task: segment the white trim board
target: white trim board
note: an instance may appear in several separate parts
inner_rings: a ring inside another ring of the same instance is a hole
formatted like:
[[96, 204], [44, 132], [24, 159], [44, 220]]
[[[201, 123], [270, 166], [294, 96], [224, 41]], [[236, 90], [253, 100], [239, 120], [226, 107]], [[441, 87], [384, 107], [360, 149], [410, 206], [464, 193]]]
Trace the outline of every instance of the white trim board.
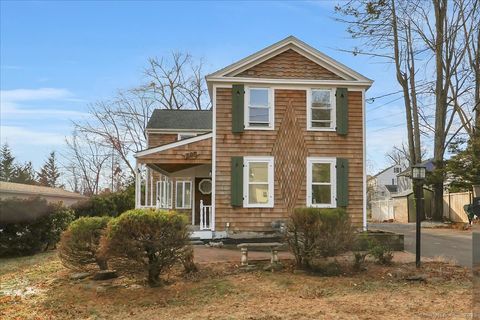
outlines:
[[134, 156], [135, 158], [139, 157], [171, 149], [177, 147], [200, 141], [205, 140], [212, 138], [212, 133], [208, 133], [208, 134], [201, 135], [194, 137], [178, 141], [168, 144], [137, 152]]

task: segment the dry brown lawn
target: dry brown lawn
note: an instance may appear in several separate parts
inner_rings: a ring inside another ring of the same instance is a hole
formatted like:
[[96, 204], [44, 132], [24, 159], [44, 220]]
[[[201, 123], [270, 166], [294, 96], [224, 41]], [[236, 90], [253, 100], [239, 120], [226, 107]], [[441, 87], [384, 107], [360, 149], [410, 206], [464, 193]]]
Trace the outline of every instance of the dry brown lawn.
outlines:
[[341, 276], [327, 277], [293, 273], [289, 266], [285, 271], [275, 273], [259, 271], [243, 272], [232, 264], [200, 265], [200, 273], [187, 277], [178, 270], [173, 270], [168, 276], [166, 286], [159, 288], [145, 288], [137, 281], [122, 277], [113, 281], [95, 282], [89, 279], [74, 281], [68, 278], [69, 272], [61, 265], [54, 252], [29, 257], [0, 260], [0, 319], [223, 319], [471, 319], [471, 276], [468, 270], [441, 262], [424, 263], [421, 273], [427, 275], [427, 282], [408, 282], [405, 277], [417, 272], [412, 264], [397, 263], [389, 267], [368, 264], [368, 270], [360, 273], [349, 273]]

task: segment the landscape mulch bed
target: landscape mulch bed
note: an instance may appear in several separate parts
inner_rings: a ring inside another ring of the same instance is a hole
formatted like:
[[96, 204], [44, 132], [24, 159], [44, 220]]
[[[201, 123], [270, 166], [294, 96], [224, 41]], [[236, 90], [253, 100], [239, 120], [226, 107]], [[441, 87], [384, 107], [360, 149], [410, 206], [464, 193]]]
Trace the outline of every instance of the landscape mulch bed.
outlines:
[[[420, 270], [416, 269], [413, 263], [396, 262], [391, 266], [378, 266], [369, 261], [366, 272], [355, 272], [347, 267], [345, 273], [334, 277], [327, 277], [295, 271], [292, 262], [285, 262], [285, 269], [280, 272], [261, 272], [261, 265], [257, 270], [246, 272], [233, 262], [201, 264], [198, 273], [185, 275], [180, 268], [174, 268], [164, 277], [165, 285], [158, 288], [149, 288], [144, 286], [143, 280], [121, 277], [106, 281], [94, 281], [90, 278], [75, 281], [69, 278], [71, 272], [63, 267], [53, 251], [30, 257], [0, 260], [0, 319], [7, 319], [467, 319], [471, 318], [471, 271], [443, 262], [425, 262]], [[406, 280], [415, 276], [420, 279]]]

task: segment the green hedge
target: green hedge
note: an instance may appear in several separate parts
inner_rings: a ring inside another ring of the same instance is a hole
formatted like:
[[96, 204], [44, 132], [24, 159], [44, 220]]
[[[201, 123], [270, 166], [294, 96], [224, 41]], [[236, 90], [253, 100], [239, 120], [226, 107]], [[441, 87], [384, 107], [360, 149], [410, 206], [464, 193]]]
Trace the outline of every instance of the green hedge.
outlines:
[[102, 194], [94, 196], [87, 200], [80, 202], [72, 207], [76, 217], [89, 216], [108, 216], [115, 217], [120, 215], [121, 213], [134, 208], [135, 204], [135, 196], [134, 187], [132, 186], [123, 191]]
[[64, 207], [60, 204], [49, 204], [43, 199], [37, 198], [27, 199], [13, 199], [0, 200], [0, 257], [13, 256], [29, 255], [55, 247], [60, 238], [61, 233], [74, 218], [73, 211]]

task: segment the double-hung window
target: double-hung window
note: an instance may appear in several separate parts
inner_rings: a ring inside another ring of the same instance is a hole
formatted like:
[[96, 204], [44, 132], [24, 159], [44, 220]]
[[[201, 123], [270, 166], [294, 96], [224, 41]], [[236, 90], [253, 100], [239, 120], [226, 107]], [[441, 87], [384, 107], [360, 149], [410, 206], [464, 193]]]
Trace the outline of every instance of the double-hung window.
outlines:
[[273, 207], [274, 201], [274, 168], [273, 157], [244, 157], [244, 201], [244, 207], [251, 207], [255, 208], [260, 207]]
[[157, 203], [156, 201], [157, 208], [166, 209], [171, 209], [172, 207], [172, 199], [173, 191], [172, 182], [168, 177], [162, 176], [161, 180], [157, 182], [156, 197]]
[[307, 124], [308, 130], [323, 131], [334, 131], [336, 126], [335, 111], [335, 90], [331, 89], [312, 89], [307, 91]]
[[176, 183], [176, 208], [179, 209], [191, 209], [191, 200], [192, 188], [192, 184], [190, 180], [177, 180]]
[[336, 158], [319, 158], [309, 157], [307, 160], [307, 206], [312, 207], [320, 207], [329, 208], [336, 207]]
[[246, 95], [245, 100], [246, 104], [245, 111], [245, 129], [274, 130], [274, 106], [273, 89], [269, 88], [249, 87], [246, 90]]

